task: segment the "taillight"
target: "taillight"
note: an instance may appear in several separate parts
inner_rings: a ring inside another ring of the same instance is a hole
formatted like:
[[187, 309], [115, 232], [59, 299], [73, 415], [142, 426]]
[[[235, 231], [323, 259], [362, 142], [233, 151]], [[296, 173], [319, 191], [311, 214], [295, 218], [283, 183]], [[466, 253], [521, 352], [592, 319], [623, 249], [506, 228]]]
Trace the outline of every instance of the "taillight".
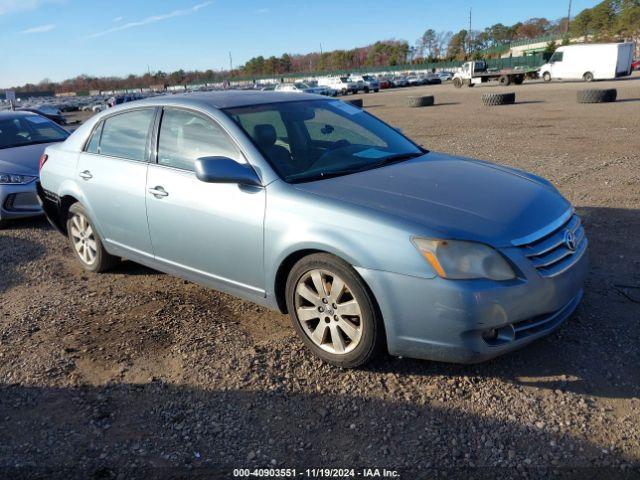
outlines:
[[48, 155], [45, 153], [43, 153], [40, 158], [39, 161], [39, 170], [43, 170], [42, 169], [44, 165], [47, 161], [48, 159]]

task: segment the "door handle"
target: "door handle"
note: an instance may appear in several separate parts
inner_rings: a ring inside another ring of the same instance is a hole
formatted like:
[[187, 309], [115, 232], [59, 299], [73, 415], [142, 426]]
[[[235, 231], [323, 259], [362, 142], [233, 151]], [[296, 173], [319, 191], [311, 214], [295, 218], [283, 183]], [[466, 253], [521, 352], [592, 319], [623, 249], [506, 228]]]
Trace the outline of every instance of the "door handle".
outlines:
[[87, 180], [93, 178], [92, 174], [87, 170], [84, 171], [79, 173], [79, 175], [82, 179]]
[[156, 187], [149, 189], [148, 192], [158, 199], [165, 197], [169, 195], [167, 191], [161, 186], [156, 186]]

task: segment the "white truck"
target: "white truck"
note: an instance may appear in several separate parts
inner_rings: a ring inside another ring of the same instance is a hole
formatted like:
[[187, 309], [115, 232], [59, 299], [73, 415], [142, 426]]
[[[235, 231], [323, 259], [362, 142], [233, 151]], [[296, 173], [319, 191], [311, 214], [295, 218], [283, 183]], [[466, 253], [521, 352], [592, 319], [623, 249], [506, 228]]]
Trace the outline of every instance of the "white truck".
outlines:
[[464, 63], [457, 73], [455, 73], [452, 80], [455, 87], [460, 89], [464, 85], [471, 87], [477, 85], [486, 83], [493, 80], [497, 80], [501, 85], [506, 86], [513, 84], [520, 85], [524, 82], [526, 78], [533, 78], [537, 77], [537, 68], [522, 67], [495, 69], [490, 69], [484, 60], [477, 60]]
[[317, 82], [319, 86], [325, 86], [331, 88], [335, 90], [339, 93], [343, 95], [348, 95], [348, 93], [354, 93], [354, 94], [358, 92], [358, 85], [347, 77], [327, 77], [323, 78], [319, 78]]
[[546, 83], [555, 79], [572, 80], [583, 80], [589, 82], [596, 80], [608, 80], [631, 75], [632, 71], [631, 66], [636, 45], [630, 41], [625, 43], [586, 44], [571, 45], [559, 47], [547, 63], [540, 68], [540, 74]]

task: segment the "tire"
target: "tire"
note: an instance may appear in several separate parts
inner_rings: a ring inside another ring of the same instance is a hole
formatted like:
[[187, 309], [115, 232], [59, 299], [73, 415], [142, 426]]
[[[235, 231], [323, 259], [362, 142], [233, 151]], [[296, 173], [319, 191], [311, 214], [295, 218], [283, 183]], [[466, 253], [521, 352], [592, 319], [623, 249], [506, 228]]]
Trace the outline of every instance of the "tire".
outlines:
[[544, 82], [548, 83], [551, 82], [552, 78], [550, 73], [549, 72], [545, 72], [543, 75], [543, 78]]
[[6, 220], [0, 220], [0, 230], [2, 230], [8, 227], [9, 222]]
[[592, 72], [587, 72], [583, 75], [583, 79], [584, 81], [589, 83], [594, 81], [594, 76]]
[[503, 93], [499, 94], [493, 93], [487, 94], [482, 94], [482, 101], [485, 106], [494, 106], [507, 105], [514, 104], [516, 97], [515, 93]]
[[353, 100], [347, 100], [346, 103], [350, 104], [356, 107], [361, 109], [364, 107], [363, 103], [363, 99], [355, 99]]
[[[327, 363], [343, 368], [355, 368], [366, 364], [382, 351], [385, 342], [384, 328], [373, 297], [362, 280], [350, 265], [335, 256], [322, 253], [305, 257], [296, 263], [289, 274], [286, 285], [286, 297], [287, 307], [295, 330], [312, 353]], [[332, 289], [340, 280], [343, 286], [337, 296], [332, 296]]]
[[513, 82], [517, 85], [521, 85], [524, 83], [525, 79], [526, 78], [522, 75], [517, 75], [519, 76], [515, 76]]
[[589, 89], [587, 90], [582, 90], [577, 92], [577, 101], [582, 104], [589, 103], [606, 103], [615, 102], [617, 98], [617, 89]]
[[463, 84], [463, 82], [461, 78], [457, 77], [456, 76], [453, 80], [453, 85], [454, 83], [455, 88], [462, 88]]
[[408, 97], [408, 103], [409, 107], [416, 108], [429, 106], [433, 106], [435, 102], [433, 94], [428, 96], [412, 97]]
[[103, 244], [84, 207], [79, 203], [75, 203], [69, 208], [69, 212], [67, 220], [67, 228], [69, 243], [74, 254], [85, 270], [96, 273], [104, 272], [113, 268], [119, 262], [118, 258], [111, 255], [105, 250]]
[[511, 77], [507, 75], [504, 75], [500, 77], [499, 80], [500, 85], [505, 86], [509, 86], [511, 83]]
[[378, 89], [374, 89], [374, 93], [379, 93], [380, 90]]
[[364, 90], [364, 93], [367, 94], [371, 91], [370, 90], [367, 86]]

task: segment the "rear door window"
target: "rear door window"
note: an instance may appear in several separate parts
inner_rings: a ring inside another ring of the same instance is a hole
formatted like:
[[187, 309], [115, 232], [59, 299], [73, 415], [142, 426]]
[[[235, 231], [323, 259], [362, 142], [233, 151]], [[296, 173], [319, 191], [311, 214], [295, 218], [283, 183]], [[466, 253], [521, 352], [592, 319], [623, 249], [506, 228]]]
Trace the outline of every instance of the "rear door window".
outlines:
[[137, 161], [146, 161], [147, 157], [147, 147], [149, 130], [154, 116], [155, 110], [151, 108], [131, 111], [110, 117], [105, 120], [100, 143], [100, 154], [122, 158]]

